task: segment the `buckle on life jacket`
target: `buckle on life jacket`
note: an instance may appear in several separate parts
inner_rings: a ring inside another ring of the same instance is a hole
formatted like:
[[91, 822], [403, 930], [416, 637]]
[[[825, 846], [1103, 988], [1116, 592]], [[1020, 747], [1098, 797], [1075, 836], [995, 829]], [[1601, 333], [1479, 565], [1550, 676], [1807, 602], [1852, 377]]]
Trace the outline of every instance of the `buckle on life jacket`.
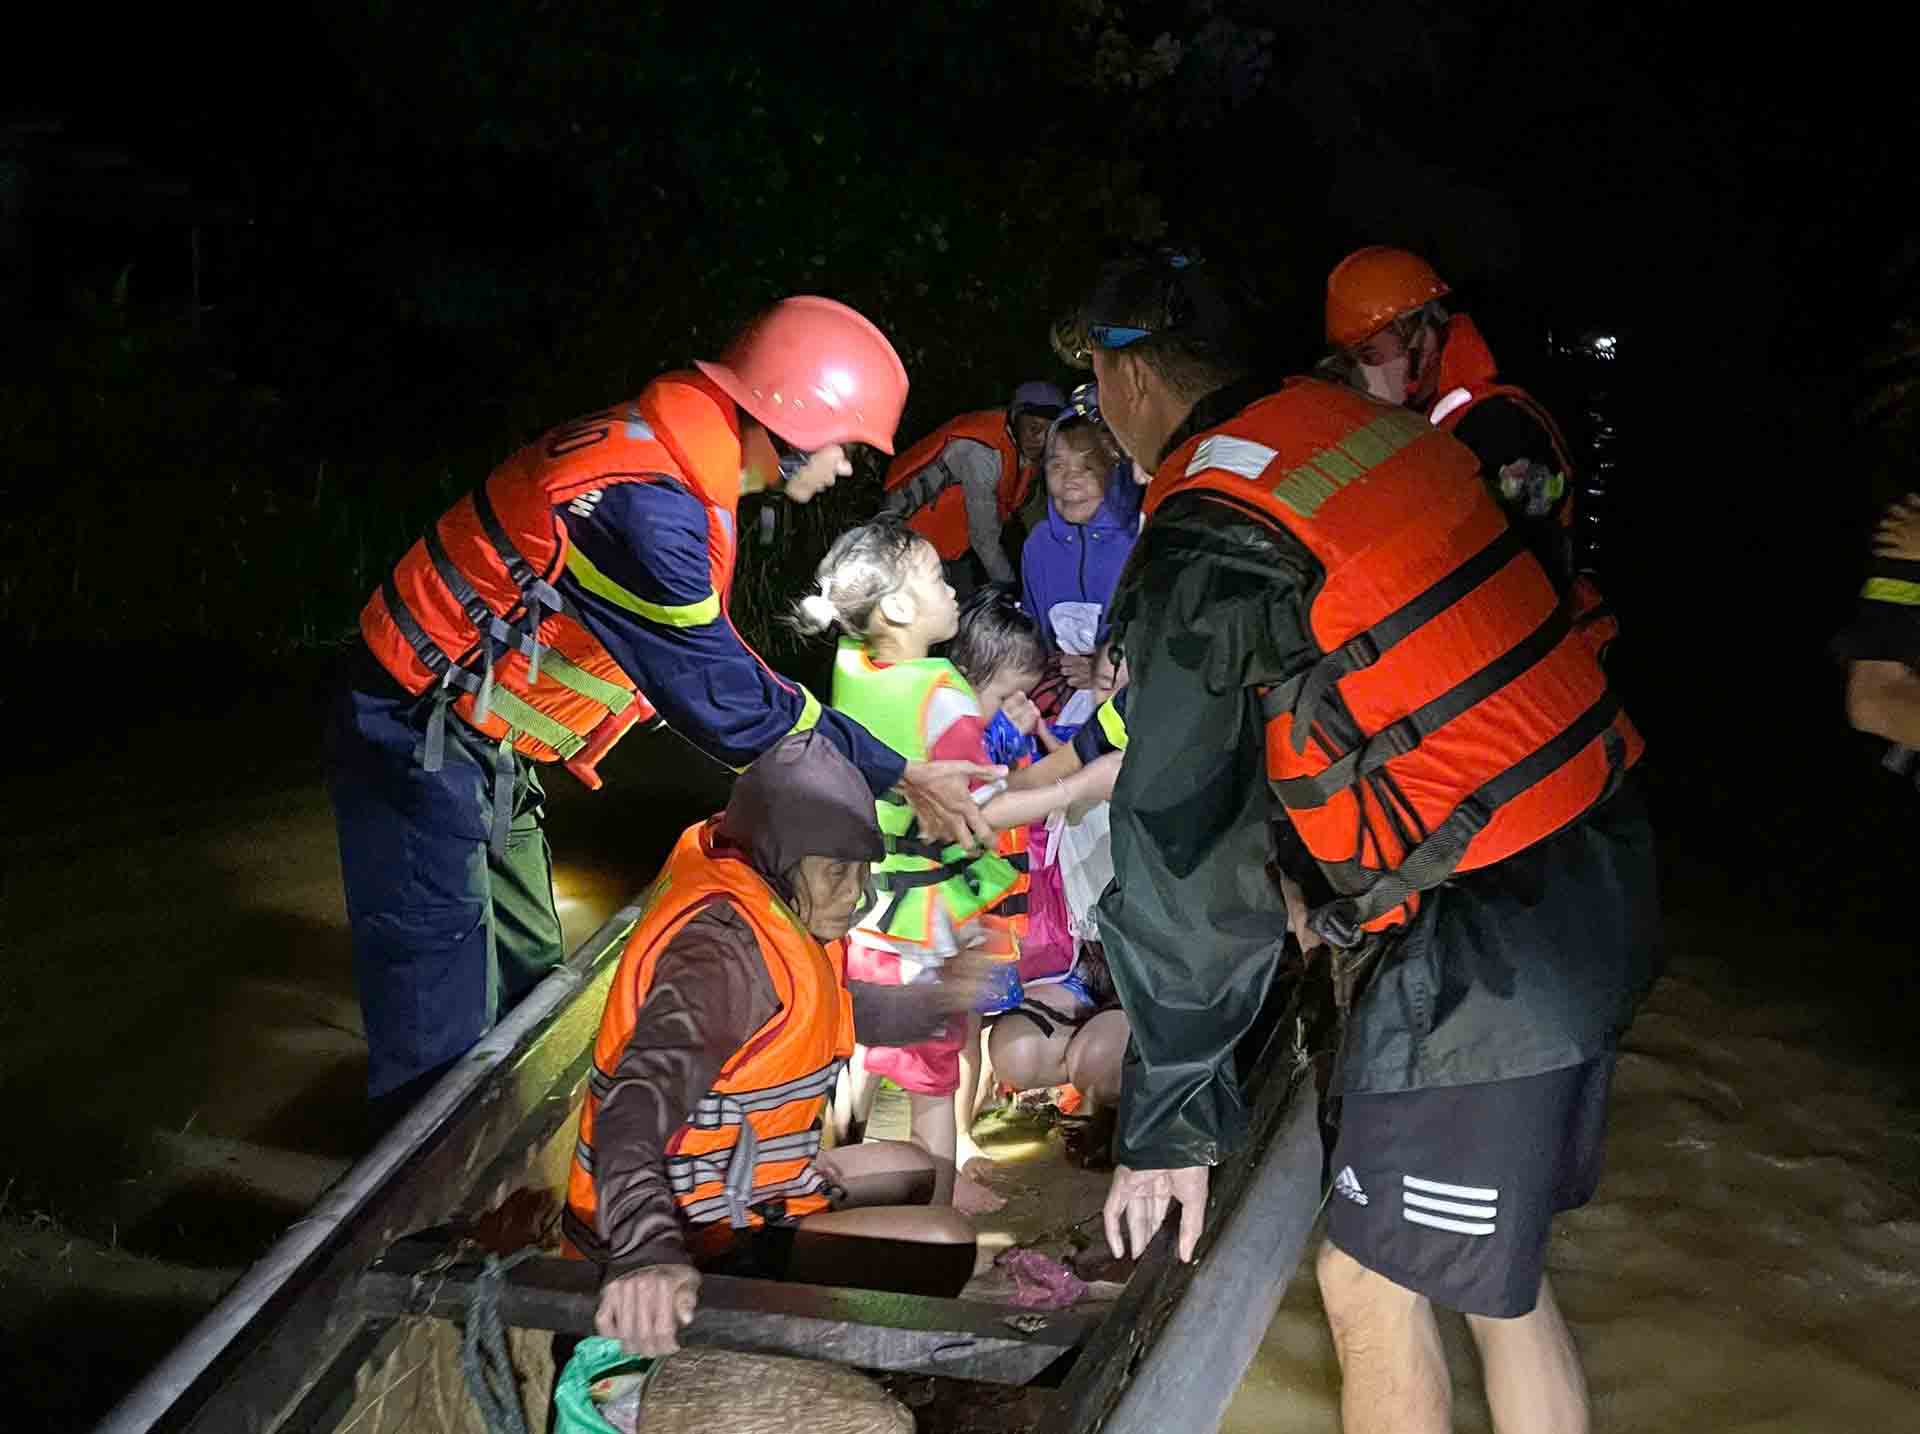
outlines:
[[751, 1122], [743, 1116], [737, 1127], [738, 1133], [727, 1168], [723, 1189], [728, 1211], [729, 1225], [736, 1229], [747, 1228], [751, 1223], [751, 1201], [759, 1144], [758, 1136]]

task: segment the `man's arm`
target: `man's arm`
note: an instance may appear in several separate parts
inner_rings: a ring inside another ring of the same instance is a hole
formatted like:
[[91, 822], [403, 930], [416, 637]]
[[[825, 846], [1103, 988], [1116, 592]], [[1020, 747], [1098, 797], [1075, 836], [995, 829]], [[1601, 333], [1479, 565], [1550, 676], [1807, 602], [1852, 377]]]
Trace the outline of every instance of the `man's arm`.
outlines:
[[1002, 476], [999, 454], [985, 445], [971, 440], [956, 440], [942, 456], [947, 468], [958, 477], [962, 487], [970, 547], [985, 568], [989, 580], [998, 583], [1012, 583], [1015, 574], [1002, 545], [1002, 527], [999, 509], [999, 489]]
[[1311, 659], [1296, 595], [1306, 587], [1311, 560], [1295, 544], [1218, 504], [1197, 497], [1170, 502], [1148, 527], [1114, 602], [1116, 631], [1132, 676], [1122, 707], [1110, 703], [1087, 728], [1086, 760], [1097, 742], [1126, 750], [1112, 802], [1112, 844], [1116, 875], [1098, 910], [1110, 966], [1134, 1033], [1124, 1069], [1116, 1160], [1136, 1170], [1213, 1165], [1244, 1138], [1246, 1114], [1232, 1053], [1264, 1001], [1287, 932], [1286, 904], [1266, 874], [1270, 803], [1264, 769], [1264, 729], [1253, 686], [1285, 679]]
[[705, 506], [676, 482], [616, 484], [583, 511], [573, 503], [555, 509], [568, 528], [572, 548], [566, 570], [556, 583], [589, 628], [675, 731], [726, 766], [744, 768], [788, 733], [816, 727], [860, 769], [877, 796], [899, 784], [906, 760], [845, 715], [824, 707], [806, 689], [775, 674], [740, 638], [712, 585]]
[[1920, 748], [1920, 672], [1902, 662], [1863, 660], [1849, 663], [1846, 703], [1849, 722], [1856, 730], [1886, 739], [1901, 746]]
[[1904, 746], [1920, 746], [1920, 559], [1902, 556], [1897, 535], [1910, 510], [1908, 502], [1896, 503], [1883, 518], [1853, 621], [1833, 641], [1832, 654], [1847, 665], [1846, 707], [1849, 722], [1854, 728]]

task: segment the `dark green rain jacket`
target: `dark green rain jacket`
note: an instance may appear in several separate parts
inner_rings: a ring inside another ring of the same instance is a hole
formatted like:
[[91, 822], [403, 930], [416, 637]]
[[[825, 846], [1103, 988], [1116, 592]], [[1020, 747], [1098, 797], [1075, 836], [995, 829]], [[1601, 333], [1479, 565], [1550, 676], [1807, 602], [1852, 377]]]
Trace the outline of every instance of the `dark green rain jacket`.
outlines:
[[[1289, 679], [1318, 658], [1305, 615], [1321, 571], [1306, 548], [1284, 532], [1196, 493], [1169, 499], [1146, 526], [1110, 609], [1131, 682], [1119, 699], [1127, 748], [1111, 808], [1115, 878], [1098, 907], [1102, 941], [1134, 1034], [1125, 1065], [1115, 1159], [1139, 1169], [1216, 1163], [1244, 1140], [1248, 1112], [1234, 1070], [1233, 1049], [1258, 1013], [1282, 957], [1287, 925], [1283, 899], [1266, 871], [1280, 810], [1265, 781], [1263, 727], [1255, 687]], [[1382, 958], [1350, 1015], [1337, 1080], [1340, 1093], [1390, 1092], [1528, 1076], [1583, 1062], [1614, 1043], [1656, 974], [1659, 956], [1652, 834], [1632, 778], [1613, 798], [1542, 843], [1427, 894], [1415, 919]], [[1226, 422], [1271, 387], [1238, 384], [1203, 401], [1167, 447]], [[1326, 890], [1296, 842], [1281, 841], [1280, 861], [1311, 890]]]

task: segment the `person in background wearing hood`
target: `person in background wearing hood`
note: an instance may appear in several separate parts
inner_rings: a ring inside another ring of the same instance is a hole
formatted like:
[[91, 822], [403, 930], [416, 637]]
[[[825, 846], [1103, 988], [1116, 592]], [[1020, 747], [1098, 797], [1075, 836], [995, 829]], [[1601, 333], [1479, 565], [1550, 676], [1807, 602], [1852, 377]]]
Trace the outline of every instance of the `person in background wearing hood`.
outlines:
[[969, 1279], [974, 1261], [973, 1227], [950, 1208], [929, 1206], [936, 1174], [925, 1152], [899, 1141], [820, 1150], [821, 1110], [856, 1041], [892, 1044], [920, 1039], [981, 999], [987, 984], [982, 966], [957, 960], [933, 984], [888, 988], [846, 982], [842, 940], [868, 897], [868, 869], [886, 853], [871, 791], [859, 772], [822, 733], [784, 738], [739, 778], [725, 812], [688, 829], [675, 845], [624, 950], [601, 1020], [562, 1221], [567, 1240], [604, 1270], [597, 1328], [643, 1356], [672, 1353], [697, 1304], [700, 1270], [951, 1296]]
[[1010, 584], [1016, 579], [1004, 531], [1023, 507], [1039, 465], [1049, 425], [1062, 409], [1066, 400], [1057, 385], [1038, 381], [1019, 384], [1008, 407], [965, 413], [942, 425], [892, 462], [886, 476], [882, 515], [898, 518], [933, 544], [945, 567], [947, 581], [961, 598], [985, 581]]
[[1325, 333], [1336, 354], [1321, 371], [1388, 403], [1411, 408], [1466, 445], [1479, 460], [1484, 481], [1568, 603], [1576, 626], [1593, 650], [1602, 656], [1619, 627], [1592, 579], [1580, 571], [1573, 544], [1575, 467], [1567, 437], [1545, 407], [1524, 389], [1502, 380], [1487, 342], [1469, 314], [1448, 312], [1449, 286], [1424, 258], [1405, 250], [1375, 244], [1350, 253], [1328, 276]]
[[1022, 552], [1023, 604], [1038, 624], [1049, 649], [1060, 654], [1061, 669], [1073, 689], [1090, 689], [1094, 654], [1105, 633], [1107, 606], [1139, 532], [1143, 489], [1099, 416], [1097, 386], [1085, 383], [1076, 389], [1069, 404], [1050, 427], [1042, 454], [1047, 501], [1046, 518], [1029, 536]]

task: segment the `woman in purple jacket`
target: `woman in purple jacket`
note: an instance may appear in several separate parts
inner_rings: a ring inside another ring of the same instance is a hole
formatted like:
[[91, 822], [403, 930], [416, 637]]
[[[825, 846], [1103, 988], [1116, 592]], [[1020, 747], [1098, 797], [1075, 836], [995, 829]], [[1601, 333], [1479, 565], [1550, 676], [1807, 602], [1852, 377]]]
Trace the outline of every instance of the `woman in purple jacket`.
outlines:
[[1045, 518], [1028, 537], [1022, 551], [1023, 604], [1038, 624], [1049, 649], [1060, 654], [1062, 672], [1076, 690], [1090, 687], [1093, 648], [1105, 635], [1107, 605], [1139, 531], [1142, 490], [1099, 416], [1097, 394], [1091, 384], [1082, 386], [1049, 430], [1043, 461], [1048, 500]]

